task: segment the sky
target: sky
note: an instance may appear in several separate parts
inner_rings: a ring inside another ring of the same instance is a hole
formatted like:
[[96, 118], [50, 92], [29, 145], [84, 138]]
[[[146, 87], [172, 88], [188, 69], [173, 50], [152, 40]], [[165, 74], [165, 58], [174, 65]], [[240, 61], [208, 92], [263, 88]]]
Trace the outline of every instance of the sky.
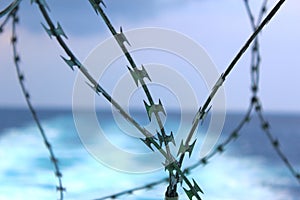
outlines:
[[[225, 1], [217, 0], [190, 0], [186, 1], [174, 0], [163, 0], [141, 1], [136, 0], [120, 1], [106, 1], [105, 11], [116, 28], [122, 26], [124, 31], [138, 28], [157, 27], [176, 31], [188, 37], [203, 47], [221, 75], [233, 58], [252, 32], [246, 10], [242, 0], [229, 0]], [[259, 36], [262, 59], [259, 95], [266, 111], [285, 112], [300, 112], [300, 95], [298, 88], [300, 81], [299, 77], [300, 71], [300, 26], [298, 26], [300, 17], [300, 2], [296, 0], [288, 0]], [[58, 45], [54, 38], [50, 39], [41, 26], [41, 22], [45, 24], [44, 20], [36, 5], [31, 5], [29, 1], [22, 1], [20, 8], [20, 22], [17, 28], [18, 36], [18, 47], [21, 59], [21, 68], [25, 75], [26, 85], [30, 93], [33, 104], [39, 107], [62, 107], [71, 108], [73, 89], [78, 71], [73, 71], [61, 60], [60, 55], [66, 55]], [[87, 1], [56, 0], [48, 3], [51, 11], [50, 15], [55, 22], [59, 21], [68, 37], [67, 43], [80, 60], [83, 61], [95, 47], [112, 36], [106, 26]], [[25, 107], [26, 105], [19, 86], [12, 58], [12, 48], [10, 43], [11, 33], [11, 25], [8, 23], [0, 37], [0, 107]], [[250, 54], [248, 50], [224, 83], [226, 102], [226, 110], [246, 110], [251, 97], [250, 88]], [[192, 89], [203, 91], [196, 94], [199, 105], [203, 103], [209, 92], [198, 88], [197, 82], [191, 81]], [[263, 1], [251, 1], [251, 8], [257, 15], [259, 6]], [[11, 1], [5, 0], [0, 0], [0, 10]], [[277, 1], [270, 0], [267, 7], [271, 9]], [[97, 97], [97, 103], [101, 104], [105, 100], [101, 97]], [[187, 74], [185, 78], [188, 80], [193, 79]], [[143, 64], [142, 55], [139, 61]], [[168, 103], [168, 97], [164, 100]]]

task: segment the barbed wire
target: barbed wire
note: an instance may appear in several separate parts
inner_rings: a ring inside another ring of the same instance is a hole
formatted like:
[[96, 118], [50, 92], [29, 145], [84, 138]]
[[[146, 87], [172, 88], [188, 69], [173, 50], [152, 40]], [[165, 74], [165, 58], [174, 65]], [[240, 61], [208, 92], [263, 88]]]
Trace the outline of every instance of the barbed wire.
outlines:
[[[152, 145], [164, 156], [168, 162], [166, 168], [169, 172], [174, 170], [180, 175], [181, 179], [185, 182], [189, 189], [184, 188], [187, 194], [190, 198], [195, 197], [199, 200], [201, 199], [198, 193], [202, 191], [196, 182], [193, 179], [193, 183], [188, 179], [179, 167], [177, 162], [173, 156], [168, 154], [165, 150], [161, 148], [161, 145], [157, 142], [155, 137], [148, 131], [143, 127], [140, 126], [120, 105], [106, 92], [92, 76], [80, 61], [76, 58], [74, 53], [70, 49], [64, 41], [62, 37], [68, 38], [67, 37], [63, 30], [61, 25], [58, 22], [56, 28], [48, 13], [49, 8], [45, 0], [33, 0], [38, 6], [41, 12], [49, 27], [48, 29], [44, 24], [43, 27], [50, 37], [54, 36], [59, 44], [64, 50], [71, 59], [67, 59], [62, 57], [65, 62], [69, 65], [72, 70], [74, 66], [78, 67], [78, 68], [83, 74], [92, 84], [91, 88], [93, 89], [96, 94], [100, 95], [100, 93], [115, 107], [124, 118], [138, 129], [146, 138], [143, 142], [147, 145], [147, 147], [153, 150]], [[100, 0], [98, 4], [102, 3]]]
[[[90, 86], [97, 95], [101, 95], [114, 106], [125, 119], [138, 129], [141, 133], [147, 137], [152, 141], [156, 148], [158, 148], [161, 146], [150, 136], [152, 135], [148, 130], [141, 126], [122, 108], [106, 91], [93, 77], [75, 55], [65, 42], [62, 36], [67, 39], [67, 37], [63, 30], [61, 26], [58, 21], [56, 28], [47, 11], [49, 8], [45, 0], [33, 0], [38, 6], [45, 20], [49, 27], [48, 29], [43, 23], [42, 25], [45, 30], [51, 39], [53, 35], [61, 47], [69, 57], [69, 59], [62, 56], [61, 57], [70, 68], [74, 71], [74, 67], [77, 67], [84, 76], [89, 80], [92, 85], [87, 84]], [[161, 153], [166, 157], [166, 152], [161, 149]]]
[[[261, 20], [266, 10], [267, 0], [264, 1], [262, 8], [259, 14], [257, 26], [254, 22], [254, 17], [251, 11], [248, 1], [244, 0], [254, 33], [253, 33], [239, 52], [217, 81], [209, 96], [202, 107], [200, 107], [197, 113], [190, 133], [194, 135], [194, 127], [198, 126], [200, 121], [204, 119], [211, 101], [218, 90], [225, 81], [226, 78], [239, 60], [253, 42], [251, 54], [251, 81], [252, 95], [249, 107], [245, 115], [238, 125], [225, 140], [221, 143], [209, 154], [190, 166], [181, 171], [181, 166], [182, 162], [173, 162], [172, 167], [183, 179], [186, 178], [185, 174], [189, 174], [194, 169], [201, 165], [207, 165], [209, 160], [219, 153], [224, 152], [229, 144], [241, 135], [240, 131], [249, 120], [254, 109], [260, 120], [262, 129], [265, 133], [279, 156], [300, 183], [300, 175], [293, 167], [279, 147], [279, 142], [271, 133], [269, 127], [269, 123], [265, 118], [262, 111], [262, 106], [257, 94], [259, 83], [259, 70], [261, 59], [259, 48], [258, 35], [264, 27], [273, 17], [285, 1], [281, 0], [277, 3], [271, 11], [263, 21]], [[37, 3], [41, 12], [49, 27], [43, 26], [50, 37], [54, 35], [59, 44], [71, 59], [61, 58], [68, 64], [72, 70], [75, 65], [92, 84], [92, 87], [97, 94], [101, 93], [121, 114], [124, 118], [130, 122], [141, 132], [146, 136], [145, 144], [152, 149], [151, 144], [162, 153], [167, 159], [168, 153], [162, 150], [161, 147], [146, 129], [142, 127], [117, 104], [112, 98], [95, 80], [75, 56], [63, 40], [61, 36], [67, 37], [59, 23], [55, 27], [47, 12], [49, 8], [45, 0], [33, 0], [31, 1]], [[24, 76], [21, 72], [19, 66], [20, 57], [17, 53], [16, 45], [17, 39], [15, 26], [19, 19], [15, 15], [13, 18], [13, 34], [12, 41], [14, 53], [14, 60], [17, 70], [19, 80], [21, 87], [29, 108], [35, 120], [39, 121], [35, 111], [30, 101], [30, 96], [24, 85]], [[58, 167], [57, 160], [54, 155], [52, 148], [39, 122], [36, 122], [42, 134], [45, 144], [49, 151], [51, 159], [55, 167], [55, 173], [60, 182], [57, 188], [61, 194], [61, 200], [66, 189], [62, 187], [61, 174]], [[165, 178], [155, 182], [111, 195], [98, 199], [116, 198], [126, 194], [131, 194], [137, 190], [150, 189], [159, 184], [170, 181], [170, 178]], [[189, 180], [185, 180], [190, 189], [187, 191], [192, 193], [190, 200], [194, 196], [199, 199], [198, 192], [195, 181], [193, 185]], [[116, 37], [124, 36], [121, 28], [120, 33], [113, 33], [119, 44], [125, 42], [124, 38], [119, 41]], [[96, 2], [96, 8], [101, 9], [100, 4], [103, 0], [89, 0], [91, 4]], [[8, 16], [0, 26], [0, 32], [6, 24], [9, 17]], [[10, 6], [18, 5], [22, 0], [15, 0]], [[140, 84], [147, 85], [142, 83], [144, 77], [139, 77]], [[0, 18], [6, 14], [3, 14], [8, 8], [1, 12]], [[155, 104], [148, 99], [151, 107], [157, 104]], [[141, 71], [134, 67], [135, 63], [131, 70]], [[184, 158], [185, 152], [180, 156]], [[190, 144], [187, 138], [186, 143]]]
[[[259, 26], [255, 26], [254, 32], [230, 64], [226, 69], [224, 73], [220, 77], [215, 84], [209, 96], [202, 107], [200, 107], [195, 117], [192, 127], [186, 140], [185, 147], [189, 146], [190, 140], [201, 120], [203, 120], [207, 113], [209, 109], [207, 109], [218, 90], [223, 84], [226, 78], [230, 73], [244, 53], [248, 48], [254, 40], [257, 46], [257, 36], [263, 28], [270, 20], [276, 13], [284, 2], [284, 0], [278, 2], [268, 15], [262, 22]], [[113, 27], [105, 14], [99, 5], [104, 1], [99, 1], [95, 2], [94, 0], [89, 0], [95, 9], [97, 13], [98, 10], [100, 14], [116, 39], [127, 58], [129, 62], [133, 60], [132, 59], [125, 46], [123, 43], [128, 42], [122, 31], [118, 34]], [[180, 159], [178, 163], [180, 168], [181, 166], [186, 152], [183, 152], [180, 157]], [[168, 185], [174, 187], [176, 192], [176, 187], [179, 182], [179, 175], [180, 174], [176, 173], [176, 178], [177, 182], [175, 185]], [[266, 1], [265, 1], [262, 8], [261, 16], [263, 16], [266, 9], [265, 7]], [[219, 145], [216, 152], [223, 152], [223, 146]], [[121, 40], [118, 39], [120, 34], [122, 34]], [[188, 195], [191, 200], [193, 197]], [[143, 89], [147, 93], [148, 90]], [[251, 14], [250, 18], [253, 17]], [[136, 68], [133, 66], [134, 70]], [[143, 80], [143, 76], [141, 79]], [[215, 154], [213, 151], [213, 155]], [[133, 63], [135, 66], [134, 62]]]
[[22, 0], [14, 0], [14, 1], [10, 3], [7, 7], [0, 11], [0, 18], [1, 18], [6, 15], [10, 13], [20, 4]]
[[17, 52], [17, 40], [18, 40], [16, 32], [16, 27], [19, 20], [18, 15], [17, 17], [18, 6], [17, 6], [11, 11], [12, 12], [8, 15], [12, 17], [12, 36], [11, 40], [13, 49], [13, 54], [14, 62], [19, 82], [20, 86], [28, 107], [36, 124], [41, 135], [43, 139], [45, 146], [49, 153], [51, 162], [52, 162], [54, 169], [54, 174], [58, 181], [58, 186], [56, 186], [56, 189], [59, 193], [59, 199], [62, 200], [64, 199], [64, 193], [67, 189], [63, 186], [62, 179], [62, 173], [60, 169], [58, 164], [58, 160], [54, 153], [51, 143], [50, 143], [46, 134], [39, 119], [35, 109], [32, 104], [30, 98], [30, 94], [26, 87], [24, 82], [25, 78], [24, 73], [21, 72], [20, 64], [20, 56]]
[[[219, 153], [223, 153], [226, 149], [225, 147], [226, 147], [232, 142], [240, 137], [241, 134], [240, 131], [244, 126], [248, 121], [249, 123], [251, 113], [253, 109], [253, 104], [250, 104], [250, 106], [247, 111], [243, 118], [239, 123], [237, 126], [225, 140], [223, 143], [221, 143], [213, 150], [207, 155], [188, 167], [184, 168], [183, 172], [186, 174], [190, 174], [192, 170], [200, 166], [205, 166], [209, 164], [209, 160]], [[124, 195], [135, 194], [133, 193], [140, 190], [144, 190], [151, 189], [156, 186], [164, 183], [168, 181], [166, 177], [157, 181], [149, 183], [145, 185], [126, 190], [124, 190], [124, 191], [103, 197], [95, 199], [93, 200], [96, 200], [115, 199]]]
[[[244, 116], [240, 122], [237, 126], [229, 135], [225, 140], [225, 141], [216, 146], [210, 153], [195, 163], [189, 166], [182, 171], [186, 174], [190, 174], [192, 170], [198, 167], [207, 165], [209, 160], [213, 158], [216, 155], [225, 151], [227, 146], [236, 139], [241, 136], [240, 132], [246, 123], [248, 123], [251, 119], [251, 115], [254, 109], [257, 113], [257, 94], [259, 83], [259, 67], [261, 58], [260, 58], [258, 38], [258, 32], [254, 39], [251, 54], [251, 66], [254, 66], [254, 61], [256, 67], [253, 67], [257, 70], [251, 70], [251, 81], [253, 96], [250, 101], [248, 108]], [[127, 190], [111, 195], [98, 199], [94, 199], [96, 200], [113, 199], [122, 196], [126, 194], [132, 194], [139, 190], [149, 189], [149, 185], [152, 187], [164, 183], [166, 179], [162, 179], [159, 181], [153, 182], [146, 185]], [[271, 19], [267, 16], [264, 21], [260, 24], [264, 15], [266, 12], [266, 8], [267, 0], [265, 0], [262, 4], [257, 22], [260, 26], [261, 24], [266, 23]], [[290, 170], [294, 176], [299, 178], [300, 176], [289, 162], [282, 152], [279, 150], [280, 153], [278, 153], [287, 166]], [[245, 0], [247, 12], [249, 17], [252, 24], [253, 31], [255, 32], [259, 27], [255, 25], [254, 21], [254, 17], [251, 11], [249, 6], [248, 1]], [[271, 134], [268, 134], [272, 144], [278, 144], [278, 140], [274, 139]], [[228, 75], [230, 72], [230, 68], [235, 61], [238, 61], [237, 56], [226, 70]], [[213, 95], [210, 95], [207, 101], [211, 101], [209, 98], [212, 97], [217, 92], [213, 90], [212, 93]], [[221, 87], [217, 80], [216, 86]], [[239, 56], [244, 48], [236, 55]], [[207, 108], [209, 104], [205, 103]], [[215, 90], [218, 87], [214, 87]], [[206, 114], [203, 112], [203, 116]], [[266, 122], [263, 119], [262, 122]], [[248, 46], [250, 45], [247, 41]], [[222, 74], [220, 78], [224, 75]]]
[[274, 137], [270, 130], [270, 125], [269, 121], [267, 121], [263, 114], [261, 102], [260, 104], [259, 100], [255, 103], [256, 105], [256, 112], [261, 123], [261, 128], [266, 135], [272, 146], [279, 157], [283, 162], [291, 173], [296, 179], [299, 183], [300, 185], [300, 174], [293, 166], [287, 157], [280, 148], [280, 141]]
[[[118, 33], [101, 7], [101, 3], [106, 7], [103, 1], [88, 0], [95, 10], [97, 14], [100, 13], [100, 15], [114, 37], [131, 67], [127, 67], [131, 74], [133, 79], [138, 87], [140, 82], [140, 84], [148, 100], [150, 105], [144, 100], [144, 104], [146, 109], [149, 120], [151, 121], [152, 114], [154, 114], [156, 121], [157, 121], [160, 132], [161, 133], [157, 132], [158, 137], [161, 141], [159, 142], [164, 144], [167, 154], [170, 159], [166, 159], [166, 166], [169, 161], [174, 157], [171, 153], [169, 145], [170, 141], [175, 145], [174, 138], [172, 132], [168, 135], [167, 134], [165, 128], [161, 119], [158, 113], [162, 113], [165, 115], [164, 107], [160, 99], [158, 104], [155, 104], [153, 98], [149, 89], [144, 79], [147, 78], [150, 82], [151, 79], [144, 66], [142, 64], [142, 69], [138, 69], [137, 65], [134, 60], [133, 57], [128, 50], [125, 43], [131, 44], [130, 43], [123, 32], [122, 27], [120, 27], [120, 32]], [[169, 175], [169, 184], [167, 188], [166, 195], [168, 197], [177, 197], [178, 195], [176, 190], [177, 188], [173, 185], [177, 183], [172, 181], [176, 179], [172, 167], [168, 167]], [[144, 141], [147, 145], [147, 139], [141, 141]]]
[[[260, 101], [260, 99], [258, 95], [259, 87], [259, 77], [260, 73], [259, 72], [261, 65], [261, 58], [259, 42], [257, 37], [255, 44], [254, 42], [251, 53], [251, 64], [250, 62], [251, 70], [251, 75], [252, 85], [251, 89], [252, 93], [252, 102], [255, 107], [255, 113], [256, 113], [261, 124], [261, 128], [262, 130], [266, 135], [272, 146], [279, 157], [283, 162], [291, 173], [296, 179], [300, 184], [300, 173], [298, 173], [291, 163], [287, 157], [282, 151], [280, 148], [280, 144], [279, 140], [274, 137], [270, 130], [270, 122], [266, 120], [265, 116], [264, 115], [262, 105]], [[257, 25], [256, 25], [248, 0], [244, 0], [247, 12], [253, 29], [255, 29]], [[263, 15], [266, 9], [267, 0], [265, 0], [262, 6], [261, 12], [260, 16]], [[260, 22], [261, 18], [259, 16], [257, 23], [257, 24]]]
[[255, 28], [253, 33], [242, 47], [229, 65], [216, 82], [211, 92], [202, 107], [200, 107], [197, 113], [196, 113], [194, 122], [190, 131], [190, 134], [194, 132], [196, 128], [195, 127], [199, 125], [199, 123], [206, 115], [209, 109], [210, 108], [208, 108], [212, 100], [219, 89], [222, 86], [226, 79], [228, 75], [229, 75], [245, 52], [257, 37], [264, 27], [274, 16], [280, 8], [285, 1], [286, 0], [280, 0], [274, 7], [261, 23], [256, 27]]

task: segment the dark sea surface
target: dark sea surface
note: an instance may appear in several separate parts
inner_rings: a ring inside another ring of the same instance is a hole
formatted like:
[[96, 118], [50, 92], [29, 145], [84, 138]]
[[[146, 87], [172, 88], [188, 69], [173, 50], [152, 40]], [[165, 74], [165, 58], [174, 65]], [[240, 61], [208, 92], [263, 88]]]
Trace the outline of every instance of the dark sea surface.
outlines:
[[[37, 112], [54, 151], [59, 160], [59, 165], [63, 174], [63, 184], [67, 189], [64, 199], [77, 200], [86, 200], [98, 198], [128, 189], [141, 186], [160, 179], [166, 177], [166, 172], [162, 169], [155, 168], [157, 160], [146, 157], [137, 159], [133, 157], [124, 158], [114, 151], [108, 150], [105, 144], [96, 142], [92, 133], [84, 133], [78, 134], [71, 110], [62, 110], [44, 109]], [[262, 132], [258, 118], [254, 114], [252, 120], [243, 127], [239, 138], [225, 147], [224, 152], [213, 157], [206, 166], [197, 167], [188, 177], [195, 179], [204, 192], [201, 197], [205, 200], [300, 200], [300, 185], [276, 154], [266, 135]], [[37, 199], [57, 199], [58, 195], [56, 188], [57, 184], [47, 150], [32, 118], [30, 113], [25, 109], [0, 109], [0, 200]], [[266, 117], [270, 123], [271, 131], [280, 142], [280, 147], [295, 168], [300, 170], [300, 114], [278, 113], [268, 113]], [[106, 139], [120, 150], [132, 155], [141, 154], [153, 155], [151, 151], [137, 138], [124, 133], [124, 127], [119, 125], [122, 121], [116, 123], [114, 115], [110, 112], [102, 111], [97, 114], [100, 127], [103, 131]], [[147, 200], [162, 199], [167, 184], [165, 183], [151, 189], [138, 191], [119, 198], [124, 199]], [[202, 141], [210, 138], [209, 133], [205, 138], [205, 133], [209, 120], [208, 118], [198, 130], [196, 147], [190, 159], [185, 158], [185, 166], [191, 165], [199, 160]], [[243, 117], [243, 112], [227, 113], [224, 129], [217, 143], [223, 142]], [[192, 122], [180, 122], [180, 114], [175, 112], [168, 113], [165, 121], [166, 129], [173, 132], [176, 137], [176, 130], [182, 125], [187, 131]], [[81, 141], [82, 134], [88, 136], [96, 144], [101, 156], [94, 155]], [[145, 127], [149, 120], [143, 111], [130, 113]], [[181, 187], [179, 193], [182, 200], [187, 199]], [[91, 130], [94, 130], [87, 119], [83, 124]], [[176, 138], [176, 143], [178, 147], [181, 140]], [[133, 172], [138, 169], [138, 173]]]

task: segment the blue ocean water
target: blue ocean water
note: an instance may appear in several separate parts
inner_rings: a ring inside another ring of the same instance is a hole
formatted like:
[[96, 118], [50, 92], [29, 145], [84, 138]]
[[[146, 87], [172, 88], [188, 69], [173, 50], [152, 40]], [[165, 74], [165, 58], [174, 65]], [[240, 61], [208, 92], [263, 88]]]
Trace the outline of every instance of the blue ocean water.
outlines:
[[[212, 158], [205, 167], [201, 166], [192, 171], [189, 177], [193, 177], [204, 191], [203, 199], [208, 200], [222, 199], [231, 200], [264, 200], [268, 199], [277, 200], [298, 200], [300, 196], [300, 185], [285, 166], [275, 153], [266, 136], [261, 130], [259, 120], [254, 116], [250, 122], [241, 131], [241, 137], [225, 148], [225, 152]], [[79, 136], [70, 110], [38, 110], [38, 115], [53, 147], [63, 174], [63, 184], [67, 189], [64, 199], [93, 199], [98, 198], [155, 181], [165, 177], [166, 173], [162, 170], [144, 173], [130, 173], [113, 169], [90, 154], [82, 143]], [[28, 111], [21, 109], [0, 109], [0, 200], [37, 199], [57, 199], [58, 195], [55, 188], [57, 183], [54, 175], [48, 153], [44, 146], [42, 139]], [[300, 141], [300, 114], [274, 114], [266, 114], [271, 126], [271, 131], [280, 142], [281, 148], [296, 169], [300, 169], [299, 145]], [[121, 148], [129, 152], [150, 152], [140, 140], [124, 135], [121, 129], [117, 127], [110, 112], [99, 112], [98, 117], [99, 122], [108, 133], [107, 138]], [[138, 191], [119, 199], [151, 200], [162, 199], [167, 184], [165, 183], [148, 190]], [[224, 129], [218, 142], [222, 142], [235, 127], [243, 115], [242, 113], [227, 113]], [[138, 165], [141, 169], [150, 163], [148, 162], [121, 159], [103, 150], [103, 154], [106, 154], [124, 165]], [[179, 113], [169, 113], [166, 122], [167, 129], [178, 128]], [[143, 112], [136, 112], [132, 115], [142, 124], [147, 123], [147, 118]], [[199, 160], [199, 154], [194, 153], [190, 160], [186, 160], [187, 166]], [[198, 131], [198, 141], [204, 138], [201, 133], [205, 128], [207, 122]], [[186, 199], [183, 189], [179, 189], [180, 199]], [[184, 122], [187, 127], [192, 122]], [[198, 144], [195, 153], [200, 148]], [[87, 121], [85, 126], [89, 126]]]

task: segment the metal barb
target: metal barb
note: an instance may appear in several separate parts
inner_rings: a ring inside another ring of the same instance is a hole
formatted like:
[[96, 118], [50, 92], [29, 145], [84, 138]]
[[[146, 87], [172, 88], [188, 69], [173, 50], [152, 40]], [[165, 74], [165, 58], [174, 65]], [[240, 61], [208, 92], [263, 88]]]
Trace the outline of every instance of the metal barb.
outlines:
[[170, 134], [171, 135], [166, 135], [165, 140], [167, 144], [171, 142], [172, 142], [174, 146], [176, 146], [174, 136], [172, 130]]
[[193, 181], [194, 186], [192, 187], [190, 187], [190, 189], [183, 188], [185, 192], [189, 198], [191, 200], [192, 200], [194, 196], [195, 197], [200, 200], [202, 199], [198, 196], [198, 197], [194, 194], [197, 194], [199, 192], [203, 193], [203, 192], [196, 182], [194, 181], [196, 180], [192, 179]]
[[67, 39], [68, 39], [61, 26], [58, 22], [57, 24], [57, 28], [51, 29], [52, 28], [48, 28], [42, 23], [41, 23], [43, 27], [51, 39], [53, 35], [54, 36], [56, 37], [59, 36], [63, 36]]
[[164, 114], [166, 117], [166, 113], [164, 109], [160, 99], [159, 98], [159, 102], [158, 104], [148, 105], [145, 100], [144, 103], [147, 113], [149, 119], [151, 122], [151, 117], [154, 112], [155, 114], [160, 112]]
[[[233, 60], [226, 71], [225, 72], [224, 78], [228, 75], [235, 64], [240, 58], [243, 53], [247, 48], [251, 42], [257, 35], [267, 23], [275, 14], [279, 9], [280, 7], [284, 2], [283, 0], [280, 0], [265, 19], [263, 23], [261, 23], [259, 29], [257, 29], [247, 42], [245, 45]], [[224, 147], [234, 140], [238, 137], [239, 137], [239, 132], [250, 119], [250, 115], [255, 105], [251, 103], [248, 110], [245, 115], [245, 116], [238, 125], [237, 127], [230, 135], [222, 144], [223, 148]], [[195, 164], [185, 169], [184, 172], [189, 172], [193, 169], [201, 165], [205, 165], [208, 164], [208, 160], [212, 158], [218, 151], [212, 151], [212, 153], [203, 158]], [[210, 95], [209, 97], [205, 104], [204, 103], [205, 107], [207, 107], [212, 99]], [[169, 181], [166, 177], [165, 179], [161, 179], [165, 182]], [[300, 175], [298, 174], [297, 178], [300, 178]], [[138, 189], [143, 188], [142, 186]]]
[[138, 86], [139, 81], [142, 85], [143, 81], [144, 78], [148, 78], [149, 81], [151, 81], [151, 80], [146, 70], [142, 64], [142, 69], [136, 69], [138, 68], [131, 69], [131, 68], [127, 66], [128, 70], [129, 70], [131, 75], [133, 78], [135, 82], [136, 86]]
[[114, 36], [118, 42], [120, 44], [124, 44], [126, 42], [130, 47], [131, 45], [123, 32], [122, 27], [120, 27], [120, 32], [114, 35]]
[[[149, 139], [151, 138], [144, 138], [146, 139], [139, 138], [154, 152], [154, 150], [151, 145], [152, 143], [153, 145], [153, 140]], [[154, 139], [153, 137], [152, 139]]]
[[66, 59], [65, 57], [61, 56], [60, 56], [72, 70], [73, 72], [74, 70], [74, 66], [76, 66], [76, 63], [71, 59]]
[[194, 148], [196, 141], [196, 140], [190, 145], [185, 145], [183, 141], [182, 139], [180, 147], [178, 151], [177, 156], [181, 154], [185, 154], [187, 152], [189, 153], [189, 157], [191, 157], [192, 152]]

